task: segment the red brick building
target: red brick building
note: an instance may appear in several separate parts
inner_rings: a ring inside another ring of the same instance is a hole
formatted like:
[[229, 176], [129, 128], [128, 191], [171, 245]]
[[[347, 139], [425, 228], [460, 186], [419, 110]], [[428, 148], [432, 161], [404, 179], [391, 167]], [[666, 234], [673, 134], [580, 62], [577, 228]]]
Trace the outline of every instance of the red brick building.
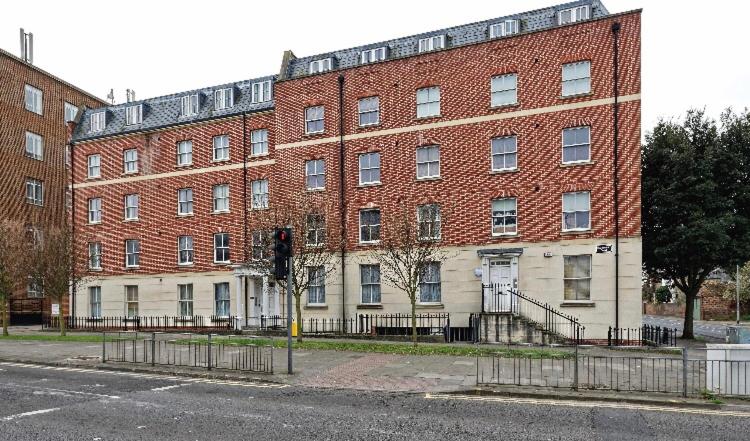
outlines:
[[[253, 210], [280, 203], [299, 194], [313, 193], [334, 207], [325, 222], [328, 228], [344, 227], [345, 253], [333, 272], [304, 298], [305, 315], [348, 318], [364, 310], [409, 312], [408, 297], [382, 283], [367, 254], [378, 238], [381, 219], [403, 202], [418, 212], [428, 206], [445, 214], [445, 224], [435, 233], [452, 257], [431, 269], [420, 287], [420, 312], [451, 312], [453, 325], [464, 326], [470, 313], [507, 307], [484, 301], [482, 283], [518, 288], [529, 296], [581, 319], [590, 338], [604, 337], [607, 326], [640, 326], [640, 11], [611, 15], [598, 0], [582, 1], [311, 57], [298, 58], [288, 50], [278, 75], [85, 112], [73, 136], [74, 217], [77, 230], [90, 237], [101, 278], [75, 296], [75, 315], [238, 315], [249, 325], [257, 316], [278, 314], [283, 301], [266, 276], [242, 266], [251, 243]], [[178, 214], [187, 197], [190, 188], [191, 214]]]
[[[14, 220], [33, 228], [46, 224], [61, 223], [65, 215], [65, 195], [67, 180], [65, 149], [68, 139], [66, 121], [72, 120], [80, 109], [99, 107], [106, 104], [94, 96], [12, 54], [0, 49], [0, 163], [2, 167], [0, 174], [0, 217]], [[51, 310], [50, 302], [43, 297], [43, 292], [32, 285], [12, 295], [10, 303], [11, 324], [41, 323], [43, 313]]]

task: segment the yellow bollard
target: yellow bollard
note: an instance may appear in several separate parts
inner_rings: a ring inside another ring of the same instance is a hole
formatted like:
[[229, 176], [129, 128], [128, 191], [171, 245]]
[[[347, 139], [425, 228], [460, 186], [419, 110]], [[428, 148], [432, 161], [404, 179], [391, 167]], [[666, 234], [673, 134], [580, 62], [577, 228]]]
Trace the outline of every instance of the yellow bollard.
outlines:
[[297, 325], [296, 321], [293, 321], [292, 324], [292, 335], [293, 337], [297, 337]]

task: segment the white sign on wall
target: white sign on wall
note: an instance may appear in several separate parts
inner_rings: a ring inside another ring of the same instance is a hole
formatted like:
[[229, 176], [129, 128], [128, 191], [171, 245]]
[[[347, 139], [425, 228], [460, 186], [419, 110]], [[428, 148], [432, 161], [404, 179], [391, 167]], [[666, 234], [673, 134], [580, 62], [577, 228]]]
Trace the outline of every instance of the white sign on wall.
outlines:
[[54, 315], [59, 315], [60, 311], [60, 304], [54, 303], [52, 304], [51, 305], [51, 314]]

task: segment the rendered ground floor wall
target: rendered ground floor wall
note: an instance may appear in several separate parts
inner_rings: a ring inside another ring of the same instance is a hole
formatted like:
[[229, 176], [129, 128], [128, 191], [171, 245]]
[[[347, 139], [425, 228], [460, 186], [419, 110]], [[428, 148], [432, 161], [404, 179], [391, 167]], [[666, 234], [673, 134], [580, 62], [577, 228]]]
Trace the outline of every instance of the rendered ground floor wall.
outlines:
[[[512, 247], [497, 245], [463, 247], [450, 249], [450, 258], [441, 265], [440, 302], [417, 305], [417, 313], [446, 312], [451, 313], [451, 326], [467, 326], [469, 314], [482, 311], [482, 283], [490, 283], [489, 266], [494, 259], [503, 259], [512, 265], [513, 285], [526, 295], [545, 303], [567, 314], [577, 317], [586, 328], [585, 338], [606, 338], [608, 326], [615, 326], [615, 254], [605, 246], [614, 245], [614, 240], [579, 239], [544, 243], [514, 243]], [[284, 297], [270, 278], [251, 274], [241, 269], [204, 273], [190, 273], [104, 277], [90, 284], [101, 287], [101, 316], [125, 316], [125, 285], [138, 285], [139, 315], [175, 316], [179, 314], [178, 284], [193, 284], [193, 315], [215, 315], [214, 286], [219, 283], [229, 283], [231, 312], [250, 324], [247, 319], [283, 313], [286, 309]], [[335, 318], [369, 314], [410, 313], [410, 305], [407, 295], [381, 283], [381, 302], [377, 304], [362, 303], [360, 265], [371, 263], [366, 253], [352, 253], [347, 258], [343, 278], [339, 265], [326, 280], [324, 304], [310, 304], [303, 298], [303, 317]], [[635, 328], [641, 326], [641, 238], [620, 239], [619, 326]], [[571, 302], [564, 299], [563, 258], [567, 255], [591, 255], [590, 300]], [[76, 316], [87, 316], [91, 314], [87, 287], [82, 287], [75, 296]], [[346, 299], [342, 303], [342, 291], [345, 284]]]

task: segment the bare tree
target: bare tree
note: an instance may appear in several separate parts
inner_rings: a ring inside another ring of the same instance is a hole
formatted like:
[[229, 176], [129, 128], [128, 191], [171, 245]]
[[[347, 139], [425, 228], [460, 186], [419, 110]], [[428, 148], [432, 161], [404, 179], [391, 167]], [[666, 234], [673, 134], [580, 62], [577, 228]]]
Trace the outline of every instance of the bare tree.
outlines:
[[76, 240], [69, 226], [62, 226], [51, 226], [43, 228], [41, 236], [37, 242], [32, 248], [32, 260], [31, 271], [33, 280], [44, 290], [46, 296], [61, 306], [58, 313], [58, 318], [61, 336], [66, 335], [65, 321], [62, 305], [65, 296], [96, 278], [88, 270], [89, 256], [85, 238], [81, 237]]
[[25, 285], [29, 275], [28, 262], [28, 242], [25, 228], [22, 224], [8, 220], [0, 220], [0, 321], [2, 321], [2, 332], [3, 336], [9, 335], [8, 328], [10, 320], [10, 299], [14, 291]]
[[[442, 211], [438, 204], [431, 203], [418, 205], [400, 201], [392, 212], [386, 211], [381, 221], [382, 231], [377, 232], [379, 242], [368, 254], [369, 260], [380, 263], [380, 276], [384, 283], [407, 294], [411, 305], [412, 343], [417, 346], [416, 303], [419, 294], [429, 299], [432, 294], [429, 290], [437, 287], [427, 282], [439, 278], [439, 265], [453, 255], [441, 245], [442, 232], [449, 214]], [[423, 286], [424, 292], [419, 288]]]
[[[302, 294], [308, 292], [311, 297], [322, 295], [325, 280], [336, 271], [335, 263], [336, 253], [342, 245], [340, 232], [336, 228], [328, 229], [326, 222], [336, 212], [323, 198], [303, 194], [294, 196], [289, 202], [278, 204], [274, 207], [261, 210], [254, 210], [251, 214], [249, 222], [254, 228], [249, 250], [245, 253], [248, 257], [247, 265], [263, 272], [271, 273], [273, 269], [271, 250], [273, 242], [272, 232], [274, 228], [290, 227], [292, 231], [292, 251], [293, 255], [292, 278], [292, 292], [295, 302], [295, 315], [300, 331], [297, 335], [298, 341], [302, 341], [301, 327], [303, 322], [301, 303]], [[286, 290], [286, 279], [278, 282], [282, 288]]]

